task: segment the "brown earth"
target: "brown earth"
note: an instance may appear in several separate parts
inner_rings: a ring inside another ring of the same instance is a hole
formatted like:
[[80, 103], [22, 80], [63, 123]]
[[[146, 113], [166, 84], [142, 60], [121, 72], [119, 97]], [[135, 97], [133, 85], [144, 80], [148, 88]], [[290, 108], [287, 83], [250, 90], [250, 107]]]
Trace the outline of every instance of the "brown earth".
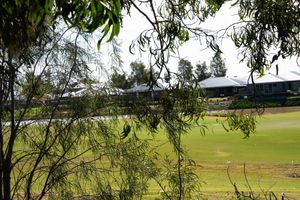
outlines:
[[294, 106], [292, 107], [280, 107], [266, 108], [259, 110], [254, 109], [256, 108], [251, 109], [247, 109], [241, 110], [240, 109], [236, 110], [224, 110], [210, 111], [209, 110], [208, 115], [215, 116], [223, 116], [227, 114], [229, 112], [236, 112], [241, 113], [239, 112], [253, 113], [258, 112], [264, 114], [274, 114], [283, 113], [292, 112], [296, 112], [300, 111], [300, 106]]

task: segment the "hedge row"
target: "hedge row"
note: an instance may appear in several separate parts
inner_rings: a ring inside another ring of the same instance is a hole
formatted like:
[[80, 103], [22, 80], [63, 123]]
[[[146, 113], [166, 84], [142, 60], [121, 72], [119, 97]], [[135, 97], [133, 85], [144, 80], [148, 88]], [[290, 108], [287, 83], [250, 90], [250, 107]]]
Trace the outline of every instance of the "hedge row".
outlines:
[[259, 106], [264, 107], [275, 107], [294, 106], [300, 106], [300, 97], [292, 97], [294, 98], [275, 99], [262, 99], [254, 101], [255, 100], [234, 100], [229, 107], [229, 109], [241, 109], [254, 108], [259, 105]]

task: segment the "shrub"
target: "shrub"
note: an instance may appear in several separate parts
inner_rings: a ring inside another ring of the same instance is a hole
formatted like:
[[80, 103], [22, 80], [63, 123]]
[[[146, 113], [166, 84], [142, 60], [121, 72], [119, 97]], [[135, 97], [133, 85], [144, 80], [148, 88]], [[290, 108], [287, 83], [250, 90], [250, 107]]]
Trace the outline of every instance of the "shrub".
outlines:
[[229, 107], [229, 109], [243, 109], [259, 107], [279, 107], [284, 106], [284, 104], [285, 100], [279, 99], [278, 100], [272, 99], [267, 99], [269, 100], [264, 99], [262, 100], [256, 100], [251, 101], [249, 100], [237, 100], [233, 101]]

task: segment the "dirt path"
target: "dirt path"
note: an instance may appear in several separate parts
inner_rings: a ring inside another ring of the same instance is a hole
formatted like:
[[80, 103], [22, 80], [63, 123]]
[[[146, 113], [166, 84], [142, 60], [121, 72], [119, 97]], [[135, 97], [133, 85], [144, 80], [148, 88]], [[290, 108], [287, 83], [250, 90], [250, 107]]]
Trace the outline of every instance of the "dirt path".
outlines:
[[[263, 114], [274, 114], [283, 113], [292, 112], [296, 112], [300, 111], [300, 106], [295, 106], [291, 107], [281, 107], [265, 108]], [[218, 115], [223, 116], [227, 114], [229, 112], [235, 112], [233, 111], [239, 112], [243, 111], [249, 113], [257, 111], [253, 108], [253, 109], [235, 110], [224, 110], [210, 111], [209, 110], [208, 115], [214, 115], [212, 116]]]

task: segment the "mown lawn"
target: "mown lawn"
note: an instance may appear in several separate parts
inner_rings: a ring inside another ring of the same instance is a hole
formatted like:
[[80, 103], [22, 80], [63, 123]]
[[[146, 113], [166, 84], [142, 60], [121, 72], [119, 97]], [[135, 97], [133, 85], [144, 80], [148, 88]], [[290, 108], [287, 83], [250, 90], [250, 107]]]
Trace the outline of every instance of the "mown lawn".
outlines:
[[[231, 197], [233, 193], [233, 188], [227, 175], [227, 169], [229, 166], [229, 172], [232, 179], [237, 185], [239, 189], [249, 191], [244, 176], [244, 162], [246, 166], [246, 174], [252, 189], [258, 193], [269, 190], [280, 196], [283, 191], [288, 198], [300, 199], [300, 178], [294, 178], [290, 176], [295, 173], [300, 174], [300, 112], [289, 112], [291, 113], [273, 114], [268, 114], [264, 115], [258, 119], [257, 131], [247, 139], [243, 139], [243, 135], [239, 132], [226, 132], [220, 124], [216, 121], [217, 117], [206, 117], [203, 122], [207, 127], [206, 135], [201, 134], [199, 127], [192, 128], [189, 133], [184, 138], [184, 145], [188, 150], [190, 157], [198, 163], [197, 172], [203, 181], [202, 188], [204, 195], [210, 199], [227, 199]], [[157, 136], [157, 143], [163, 143], [167, 140], [162, 130]], [[169, 144], [161, 146], [161, 152], [171, 152], [172, 150]]]
[[[242, 133], [238, 132], [226, 132], [218, 121], [223, 120], [225, 118], [210, 117], [206, 117], [201, 123], [207, 127], [205, 134], [201, 134], [200, 128], [196, 126], [191, 129], [183, 138], [183, 142], [188, 154], [197, 164], [196, 171], [202, 182], [202, 191], [204, 196], [208, 199], [231, 199], [234, 193], [234, 189], [229, 180], [227, 173], [228, 166], [230, 176], [233, 182], [237, 185], [240, 190], [250, 191], [246, 184], [244, 170], [244, 162], [246, 167], [246, 174], [252, 189], [256, 194], [260, 193], [262, 196], [262, 191], [272, 191], [279, 197], [282, 192], [291, 199], [300, 199], [300, 112], [288, 112], [290, 113], [272, 114], [267, 114], [257, 119], [258, 121], [256, 132], [246, 139]], [[163, 130], [159, 130], [155, 136], [153, 144], [159, 146], [158, 150], [161, 154], [165, 153], [175, 155], [172, 151], [172, 146], [168, 144], [166, 135]], [[160, 189], [157, 185], [151, 184], [148, 199], [155, 199]], [[143, 138], [149, 137], [145, 131], [137, 134]], [[291, 177], [292, 174], [299, 174], [298, 178]], [[117, 125], [121, 128], [121, 124]]]

